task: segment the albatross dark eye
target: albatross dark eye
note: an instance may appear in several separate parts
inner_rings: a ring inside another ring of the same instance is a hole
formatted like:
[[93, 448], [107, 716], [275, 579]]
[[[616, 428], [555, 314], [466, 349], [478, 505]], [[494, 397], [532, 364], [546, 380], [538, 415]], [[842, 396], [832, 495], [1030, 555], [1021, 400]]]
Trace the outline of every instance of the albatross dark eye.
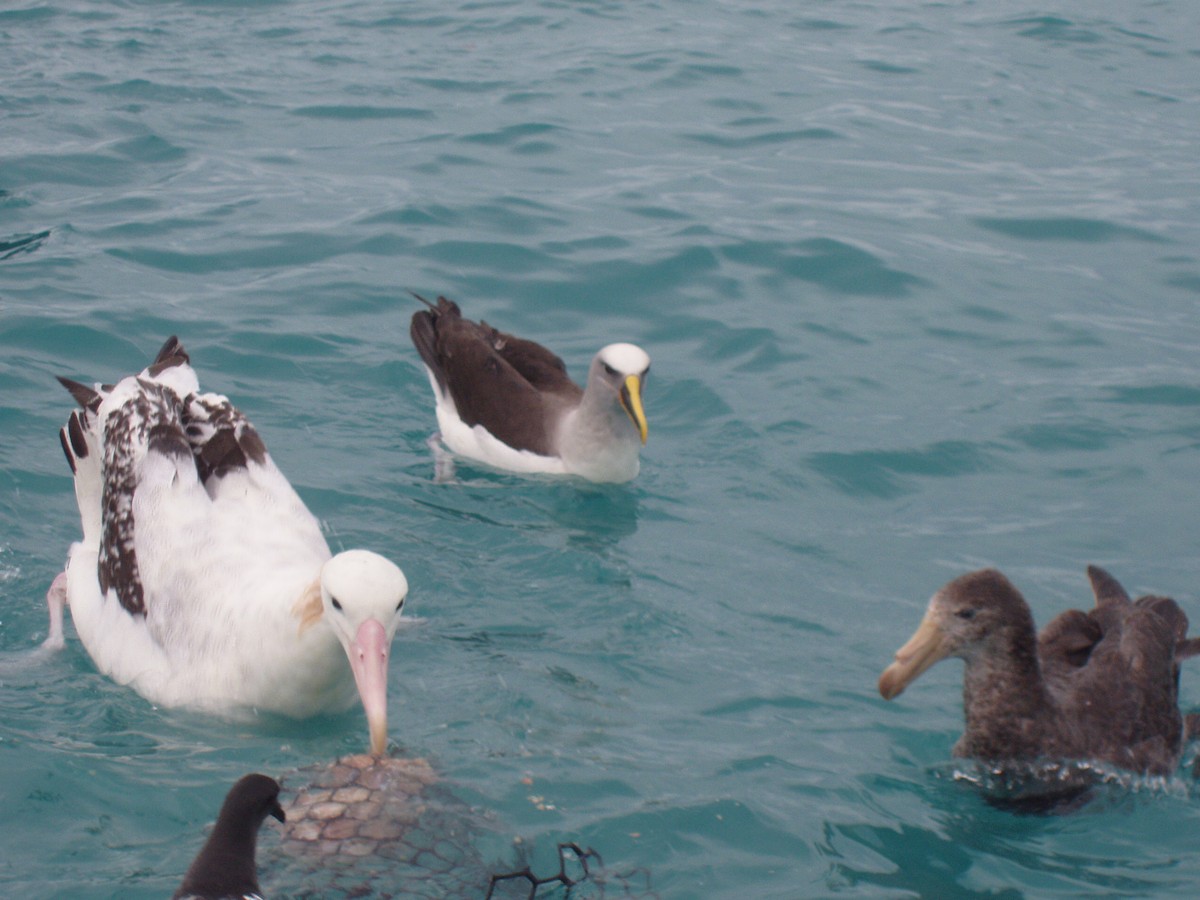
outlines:
[[615, 368], [606, 363], [602, 363], [605, 371], [609, 376], [614, 376], [618, 374]]
[[972, 608], [965, 608], [957, 611], [956, 615], [960, 618], [967, 621], [972, 620], [976, 614], [976, 610]]
[[404, 608], [405, 598], [401, 598], [396, 607], [396, 611], [399, 612]]
[[335, 610], [340, 611], [343, 609], [342, 605], [337, 598], [331, 598], [331, 604]]

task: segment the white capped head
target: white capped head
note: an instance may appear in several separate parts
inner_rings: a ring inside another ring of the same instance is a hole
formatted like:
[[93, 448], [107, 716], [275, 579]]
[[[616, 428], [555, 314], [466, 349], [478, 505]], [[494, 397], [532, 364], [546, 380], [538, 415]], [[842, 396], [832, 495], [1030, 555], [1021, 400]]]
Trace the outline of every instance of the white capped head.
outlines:
[[624, 375], [635, 374], [643, 378], [650, 366], [650, 358], [644, 350], [636, 345], [629, 343], [613, 343], [602, 348], [597, 355], [602, 363], [615, 371]]
[[639, 434], [642, 444], [647, 441], [648, 427], [642, 403], [642, 390], [650, 365], [649, 355], [638, 346], [628, 343], [614, 343], [606, 346], [597, 353], [589, 373], [589, 383], [597, 379], [610, 387]]
[[372, 753], [382, 754], [386, 748], [387, 726], [387, 665], [390, 645], [399, 624], [409, 584], [400, 568], [382, 556], [366, 550], [350, 550], [337, 554], [322, 566], [320, 578], [323, 619], [338, 638], [348, 657], [368, 720]]

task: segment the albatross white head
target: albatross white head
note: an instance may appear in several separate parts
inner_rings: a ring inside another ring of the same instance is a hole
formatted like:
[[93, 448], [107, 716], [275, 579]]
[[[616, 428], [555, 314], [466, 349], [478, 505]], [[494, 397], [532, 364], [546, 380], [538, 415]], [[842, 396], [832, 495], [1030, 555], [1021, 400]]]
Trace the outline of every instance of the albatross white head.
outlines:
[[630, 343], [613, 343], [602, 348], [596, 356], [589, 374], [589, 385], [597, 381], [609, 387], [636, 430], [642, 444], [647, 443], [648, 427], [642, 403], [642, 393], [643, 383], [650, 366], [650, 358], [642, 348]]
[[566, 472], [579, 475], [596, 482], [626, 482], [636, 476], [640, 468], [639, 453], [647, 438], [648, 426], [642, 403], [642, 389], [651, 362], [647, 353], [633, 344], [617, 343], [605, 346], [593, 358], [584, 392], [578, 406], [562, 417], [557, 438], [557, 450]]
[[401, 569], [382, 556], [366, 550], [350, 550], [335, 555], [322, 566], [320, 577], [322, 617], [339, 640], [348, 657], [369, 725], [371, 753], [379, 755], [385, 751], [387, 736], [387, 679], [390, 645], [399, 623], [409, 585]]

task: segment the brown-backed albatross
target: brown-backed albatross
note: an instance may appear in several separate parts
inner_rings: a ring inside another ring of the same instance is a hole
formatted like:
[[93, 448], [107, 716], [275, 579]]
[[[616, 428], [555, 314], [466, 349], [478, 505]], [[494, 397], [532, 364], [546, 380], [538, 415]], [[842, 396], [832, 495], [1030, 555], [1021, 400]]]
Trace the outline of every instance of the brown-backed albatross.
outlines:
[[1037, 636], [1028, 603], [1003, 574], [991, 568], [956, 577], [933, 595], [921, 625], [880, 677], [878, 688], [884, 699], [893, 699], [935, 662], [953, 656], [965, 660], [963, 696], [965, 731], [953, 749], [954, 755], [994, 764], [1040, 760], [1086, 760], [1108, 763], [1139, 774], [1169, 775], [1178, 767], [1186, 731], [1178, 703], [1179, 660], [1195, 651], [1187, 636], [1187, 617], [1173, 599], [1147, 596], [1133, 602], [1113, 576], [1093, 565], [1087, 570], [1096, 598], [1096, 607], [1087, 613], [1075, 609], [1059, 615]]
[[647, 423], [642, 404], [642, 391], [651, 361], [645, 351], [630, 343], [614, 343], [601, 348], [592, 361], [584, 389], [571, 380], [561, 359], [543, 346], [464, 318], [457, 304], [441, 296], [435, 305], [415, 294], [428, 308], [414, 313], [409, 332], [431, 379], [441, 440], [453, 453], [506, 470], [524, 473], [573, 474], [595, 482], [626, 482], [638, 475], [640, 449], [647, 439]]

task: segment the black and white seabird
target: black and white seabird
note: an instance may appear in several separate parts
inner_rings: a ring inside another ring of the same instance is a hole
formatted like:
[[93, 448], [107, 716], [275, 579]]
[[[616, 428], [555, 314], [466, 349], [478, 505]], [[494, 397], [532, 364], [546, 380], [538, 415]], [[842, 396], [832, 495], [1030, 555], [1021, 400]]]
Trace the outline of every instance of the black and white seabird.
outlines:
[[387, 726], [387, 660], [409, 585], [400, 569], [382, 556], [362, 549], [331, 554], [320, 524], [276, 466], [252, 424], [222, 395], [202, 392], [183, 346], [172, 336], [149, 367], [112, 385], [89, 386], [61, 379], [79, 404], [59, 435], [74, 477], [84, 536], [70, 548], [66, 571], [56, 578], [47, 596], [51, 617], [50, 646], [62, 646], [62, 606], [68, 603], [77, 633], [98, 668], [119, 683], [128, 684], [154, 703], [228, 714], [260, 709], [298, 718], [348, 709], [357, 691], [367, 714], [373, 754], [385, 751]]
[[1186, 733], [1178, 704], [1179, 660], [1195, 652], [1186, 635], [1189, 621], [1179, 606], [1170, 598], [1150, 596], [1132, 601], [1114, 577], [1092, 565], [1087, 570], [1097, 602], [1092, 611], [1070, 610], [1055, 618], [1038, 637], [1027, 602], [1005, 576], [991, 568], [955, 578], [934, 594], [921, 625], [879, 678], [879, 692], [890, 700], [937, 661], [954, 655], [965, 661], [963, 696], [965, 731], [953, 749], [954, 755], [994, 764], [1038, 759], [1102, 761], [1139, 774], [1170, 775], [1178, 766]]
[[630, 343], [612, 343], [601, 349], [592, 360], [585, 388], [580, 388], [567, 374], [564, 361], [543, 346], [462, 317], [458, 305], [442, 296], [435, 305], [418, 296], [429, 307], [413, 314], [410, 335], [427, 369], [436, 400], [436, 413], [442, 441], [453, 453], [502, 469], [524, 473], [571, 474], [596, 482], [626, 482], [638, 475], [640, 449], [647, 439], [647, 422], [642, 404], [642, 391], [651, 361], [645, 351]]
[[180, 886], [172, 896], [172, 900], [261, 900], [255, 860], [257, 836], [260, 827], [268, 815], [284, 823], [286, 816], [278, 801], [280, 786], [273, 778], [260, 774], [250, 774], [241, 778], [229, 791], [220, 810], [216, 823], [205, 844], [189, 868]]

